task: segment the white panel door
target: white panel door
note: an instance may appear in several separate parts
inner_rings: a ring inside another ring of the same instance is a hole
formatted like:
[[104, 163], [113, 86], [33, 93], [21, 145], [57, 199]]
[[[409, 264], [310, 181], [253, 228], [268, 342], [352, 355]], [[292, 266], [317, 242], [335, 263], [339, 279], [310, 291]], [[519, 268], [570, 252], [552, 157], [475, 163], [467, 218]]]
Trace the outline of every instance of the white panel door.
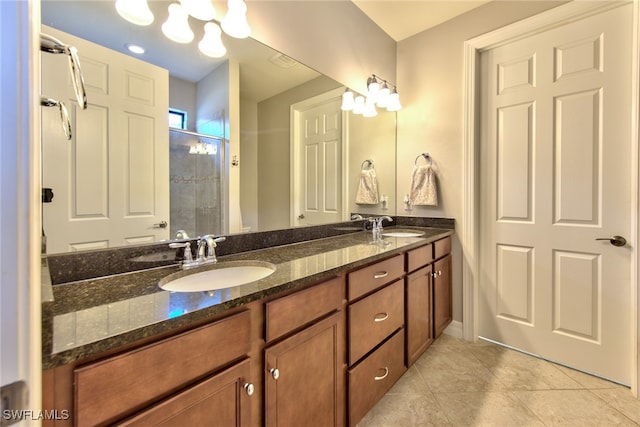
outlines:
[[336, 99], [320, 105], [312, 107], [303, 111], [300, 116], [299, 136], [298, 140], [301, 145], [299, 162], [301, 175], [301, 181], [297, 225], [313, 225], [340, 221], [342, 217], [342, 140], [340, 100]]
[[51, 108], [42, 109], [43, 187], [53, 188], [54, 195], [53, 202], [43, 204], [43, 224], [47, 238], [47, 252], [54, 253], [144, 243], [169, 238], [169, 229], [155, 226], [163, 221], [169, 222], [168, 97], [168, 74], [166, 70], [44, 26], [42, 31], [78, 48], [87, 93], [88, 108], [82, 111], [75, 102], [65, 56], [42, 53], [42, 95], [63, 101], [69, 109], [74, 137], [69, 142], [63, 137], [58, 112]]
[[479, 304], [479, 335], [579, 369], [627, 384], [631, 382], [630, 307], [631, 250], [628, 245], [619, 247], [598, 239], [618, 235], [630, 238], [631, 163], [630, 154], [632, 9], [628, 5], [483, 52], [481, 56], [482, 83], [480, 223], [481, 269]]

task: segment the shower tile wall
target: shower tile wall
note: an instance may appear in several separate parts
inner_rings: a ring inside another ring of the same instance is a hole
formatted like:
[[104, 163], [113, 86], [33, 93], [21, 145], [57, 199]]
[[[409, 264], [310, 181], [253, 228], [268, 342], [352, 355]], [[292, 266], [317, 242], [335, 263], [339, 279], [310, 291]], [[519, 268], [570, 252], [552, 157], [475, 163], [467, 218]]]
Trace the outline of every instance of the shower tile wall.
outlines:
[[[192, 237], [213, 233], [221, 234], [221, 149], [219, 141], [182, 133], [172, 130], [170, 136], [170, 232], [173, 237], [178, 230], [184, 230]], [[199, 142], [213, 144], [216, 148], [216, 154], [190, 154], [188, 149]]]

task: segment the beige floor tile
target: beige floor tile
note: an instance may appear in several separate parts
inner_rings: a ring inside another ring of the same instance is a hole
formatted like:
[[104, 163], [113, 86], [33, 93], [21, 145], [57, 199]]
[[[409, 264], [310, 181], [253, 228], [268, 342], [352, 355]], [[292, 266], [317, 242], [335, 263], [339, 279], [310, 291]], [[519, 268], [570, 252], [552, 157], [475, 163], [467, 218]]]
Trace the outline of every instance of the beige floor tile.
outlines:
[[394, 385], [388, 392], [388, 394], [422, 395], [432, 396], [432, 393], [415, 366], [410, 367], [407, 371]]
[[538, 416], [546, 425], [562, 427], [573, 427], [577, 426], [584, 427], [636, 426], [637, 424], [609, 405], [589, 390], [554, 390], [550, 391], [520, 391], [512, 392], [521, 402]]
[[532, 411], [527, 408], [516, 398], [508, 392], [472, 392], [470, 393], [450, 393], [436, 394], [436, 398], [442, 407], [448, 419], [452, 422], [453, 426], [521, 427], [528, 426], [543, 427], [544, 425], [535, 415]]
[[604, 389], [622, 387], [622, 386], [607, 380], [588, 374], [582, 372], [571, 368], [565, 367], [561, 365], [556, 365], [561, 371], [583, 386], [583, 388], [590, 389]]
[[432, 395], [425, 395], [386, 394], [378, 403], [358, 424], [358, 427], [406, 427], [451, 426], [451, 425], [440, 406]]
[[592, 390], [592, 392], [598, 396], [614, 408], [622, 413], [635, 422], [640, 426], [640, 400], [634, 397], [629, 389], [621, 386], [618, 386], [614, 388]]
[[501, 382], [468, 351], [463, 346], [464, 352], [455, 346], [431, 347], [414, 365], [418, 370], [433, 393], [501, 390], [505, 389]]
[[580, 389], [584, 387], [567, 375], [554, 364], [544, 360], [513, 350], [496, 346], [488, 347], [474, 348], [471, 351], [496, 377], [508, 390], [525, 390]]

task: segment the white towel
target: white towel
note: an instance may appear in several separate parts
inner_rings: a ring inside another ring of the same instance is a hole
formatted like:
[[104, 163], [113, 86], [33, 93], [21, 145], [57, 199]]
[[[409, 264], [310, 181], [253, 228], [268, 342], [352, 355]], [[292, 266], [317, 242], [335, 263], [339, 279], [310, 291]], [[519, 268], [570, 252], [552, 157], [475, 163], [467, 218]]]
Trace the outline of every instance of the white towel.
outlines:
[[371, 168], [367, 169], [361, 169], [359, 185], [357, 191], [355, 201], [356, 204], [367, 205], [374, 205], [379, 204], [377, 180], [375, 169]]
[[437, 206], [438, 202], [437, 197], [437, 186], [435, 173], [430, 165], [416, 165], [413, 171], [411, 179], [411, 184], [409, 196], [412, 205], [416, 205]]

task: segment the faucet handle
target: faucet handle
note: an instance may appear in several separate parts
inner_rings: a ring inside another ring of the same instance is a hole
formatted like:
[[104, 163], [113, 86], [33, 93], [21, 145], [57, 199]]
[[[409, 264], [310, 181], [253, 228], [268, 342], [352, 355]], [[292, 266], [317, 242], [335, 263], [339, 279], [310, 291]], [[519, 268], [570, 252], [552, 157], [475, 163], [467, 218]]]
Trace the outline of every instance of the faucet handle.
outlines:
[[193, 261], [193, 259], [191, 251], [191, 246], [190, 242], [178, 243], [179, 242], [174, 242], [169, 244], [169, 248], [175, 249], [184, 248], [184, 260], [185, 262], [189, 262]]

